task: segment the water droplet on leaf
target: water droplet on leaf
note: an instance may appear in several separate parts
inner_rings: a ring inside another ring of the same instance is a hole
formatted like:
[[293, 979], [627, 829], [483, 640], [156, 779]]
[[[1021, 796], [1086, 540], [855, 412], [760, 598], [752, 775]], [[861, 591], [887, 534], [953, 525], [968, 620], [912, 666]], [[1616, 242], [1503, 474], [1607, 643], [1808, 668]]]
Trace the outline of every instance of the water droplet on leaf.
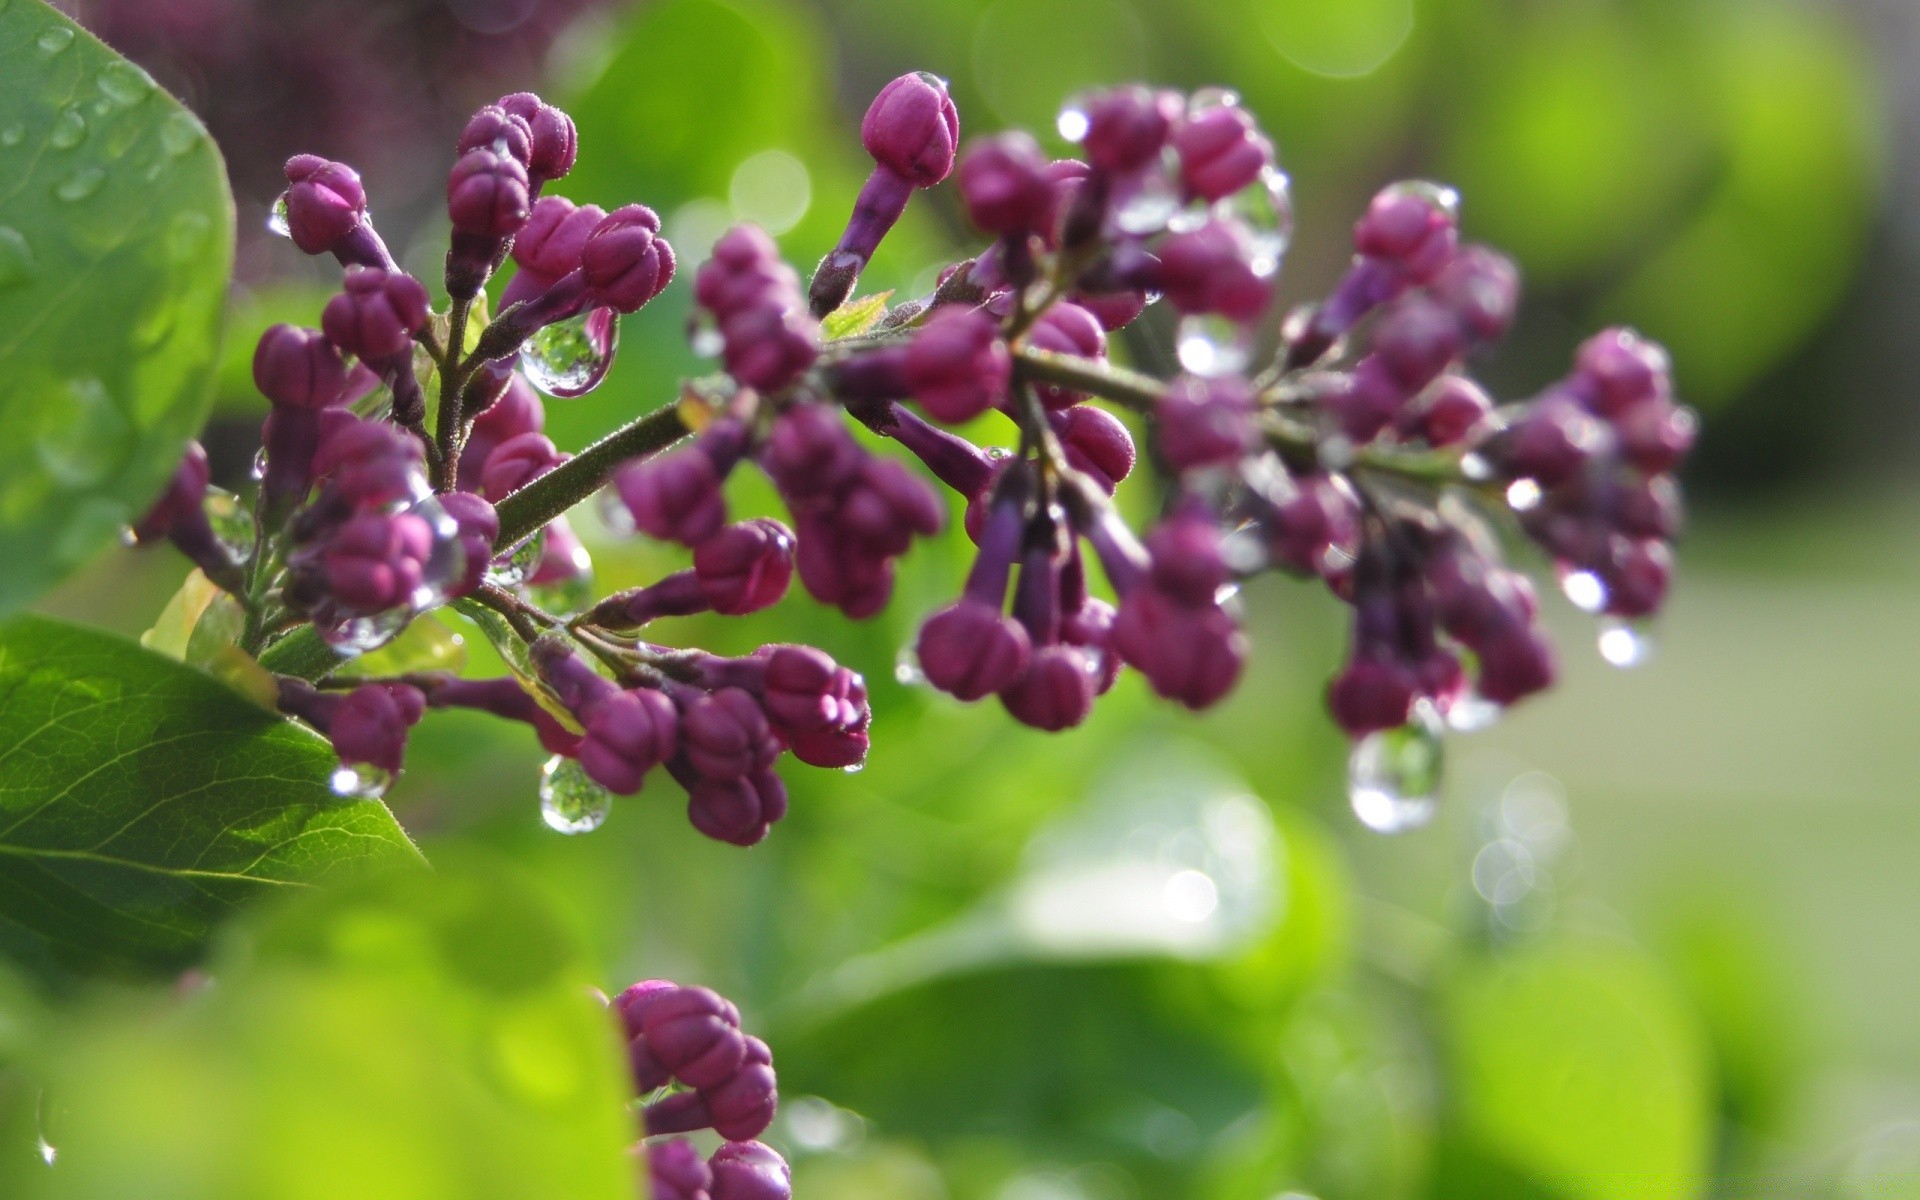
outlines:
[[1356, 744], [1349, 759], [1349, 800], [1356, 817], [1367, 827], [1381, 833], [1397, 833], [1421, 827], [1431, 820], [1436, 807], [1443, 766], [1443, 746], [1440, 717], [1428, 701], [1417, 703], [1411, 720], [1401, 727], [1369, 734]]
[[351, 764], [341, 763], [330, 776], [329, 785], [334, 794], [343, 798], [362, 799], [378, 799], [386, 794], [393, 782], [394, 774], [384, 769], [367, 763]]
[[139, 103], [152, 91], [153, 83], [145, 73], [128, 62], [115, 61], [103, 68], [97, 80], [98, 86], [108, 99], [120, 105], [131, 105]]
[[30, 245], [20, 232], [8, 226], [0, 226], [0, 289], [26, 282], [33, 275], [33, 258]]
[[76, 171], [54, 187], [53, 193], [56, 198], [65, 202], [76, 202], [89, 198], [98, 192], [106, 177], [104, 169], [96, 166], [89, 166]]
[[590, 778], [577, 760], [557, 755], [548, 760], [542, 770], [539, 791], [542, 819], [548, 827], [560, 833], [572, 835], [595, 831], [603, 825], [610, 811], [613, 797], [611, 793]]
[[81, 144], [88, 136], [88, 125], [85, 117], [75, 106], [68, 106], [53, 120], [48, 135], [48, 145], [57, 150], [71, 149]]
[[239, 561], [244, 563], [251, 557], [255, 540], [255, 524], [250, 510], [236, 495], [216, 487], [208, 487], [202, 507], [216, 536]]
[[191, 151], [199, 142], [202, 136], [202, 126], [189, 114], [182, 111], [175, 111], [162, 121], [159, 130], [159, 138], [162, 149], [170, 157], [179, 157]]
[[321, 638], [343, 655], [356, 656], [378, 648], [393, 640], [407, 625], [412, 615], [407, 608], [401, 607], [369, 616], [356, 616], [328, 621], [316, 614], [315, 627]]
[[36, 40], [36, 44], [44, 54], [59, 54], [72, 44], [75, 39], [75, 34], [72, 28], [62, 25], [56, 25], [44, 30]]
[[594, 390], [605, 377], [612, 364], [618, 345], [618, 318], [612, 309], [599, 308], [570, 320], [552, 324], [532, 334], [520, 351], [520, 365], [524, 374], [540, 391], [556, 398], [574, 398]]

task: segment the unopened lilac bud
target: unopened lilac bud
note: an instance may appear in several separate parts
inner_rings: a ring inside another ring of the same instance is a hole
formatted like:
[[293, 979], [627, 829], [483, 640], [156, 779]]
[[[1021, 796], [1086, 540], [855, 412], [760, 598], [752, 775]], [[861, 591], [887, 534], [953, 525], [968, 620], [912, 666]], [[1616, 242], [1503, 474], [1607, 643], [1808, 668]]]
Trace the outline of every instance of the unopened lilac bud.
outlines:
[[1528, 625], [1516, 624], [1476, 646], [1479, 669], [1476, 682], [1478, 692], [1484, 699], [1507, 706], [1551, 686], [1557, 672], [1552, 649], [1544, 637]]
[[1184, 376], [1174, 381], [1155, 411], [1156, 446], [1167, 465], [1176, 472], [1232, 463], [1252, 450], [1257, 438], [1254, 399], [1250, 385], [1238, 376], [1207, 378]]
[[449, 215], [456, 231], [481, 239], [503, 239], [513, 236], [528, 221], [531, 205], [527, 169], [513, 158], [484, 147], [467, 152], [457, 161], [450, 174], [447, 191]]
[[841, 667], [835, 673], [828, 694], [832, 715], [827, 722], [809, 729], [788, 731], [791, 753], [804, 764], [828, 769], [849, 767], [863, 762], [869, 749], [869, 733], [872, 717], [867, 690], [861, 677]]
[[682, 1138], [646, 1144], [641, 1151], [645, 1159], [647, 1180], [646, 1195], [652, 1200], [712, 1200], [713, 1173], [692, 1143]]
[[1246, 655], [1245, 637], [1229, 615], [1212, 602], [1195, 608], [1180, 603], [1157, 587], [1139, 587], [1124, 597], [1110, 642], [1127, 662], [1140, 671], [1158, 694], [1196, 710], [1213, 705], [1233, 689], [1244, 666]]
[[143, 544], [165, 538], [181, 523], [201, 514], [210, 475], [209, 462], [204, 448], [197, 442], [189, 442], [178, 465], [161, 495], [135, 528], [137, 540]]
[[544, 102], [536, 94], [523, 92], [504, 97], [497, 103], [501, 109], [523, 121], [530, 131], [531, 145], [526, 161], [528, 176], [537, 186], [565, 177], [571, 170], [577, 158], [578, 142], [576, 126], [570, 116], [563, 111]]
[[643, 1009], [640, 1029], [655, 1060], [679, 1080], [695, 1089], [713, 1087], [733, 1075], [746, 1062], [746, 1045], [728, 1002], [707, 988], [683, 987], [657, 997]]
[[615, 690], [593, 700], [579, 714], [586, 733], [577, 758], [589, 777], [617, 795], [631, 795], [639, 790], [646, 774], [676, 751], [678, 744], [678, 717], [671, 700], [651, 689]]
[[342, 410], [330, 410], [322, 416], [333, 419], [323, 429], [323, 437], [312, 459], [313, 478], [327, 482], [330, 489], [343, 503], [363, 511], [383, 508], [412, 499], [423, 488], [423, 451], [417, 439], [388, 422], [362, 420]]
[[452, 492], [439, 497], [443, 508], [456, 524], [458, 541], [462, 554], [463, 569], [460, 579], [448, 590], [451, 596], [469, 595], [484, 581], [499, 531], [498, 517], [492, 505], [473, 492]]
[[1216, 202], [1251, 185], [1274, 160], [1273, 144], [1260, 133], [1251, 114], [1237, 105], [1218, 105], [1182, 122], [1171, 137], [1179, 157], [1182, 181], [1189, 196]]
[[724, 528], [694, 546], [694, 572], [700, 589], [713, 610], [724, 615], [742, 615], [770, 607], [785, 595], [793, 573], [794, 536], [781, 522], [766, 518], [757, 518]]
[[1372, 352], [1409, 394], [1419, 391], [1436, 378], [1457, 358], [1464, 348], [1458, 320], [1449, 310], [1428, 296], [1414, 294], [1398, 302], [1383, 315], [1373, 335]]
[[630, 315], [658, 295], [672, 279], [676, 262], [669, 244], [659, 236], [660, 220], [651, 209], [638, 204], [625, 206], [608, 215], [591, 234], [581, 250], [580, 264], [595, 302]]
[[835, 531], [875, 555], [892, 557], [906, 552], [915, 536], [934, 536], [944, 527], [946, 511], [939, 497], [920, 475], [893, 459], [871, 457], [865, 462], [858, 481], [841, 499]]
[[1350, 737], [1358, 738], [1370, 733], [1398, 727], [1406, 723], [1419, 690], [1415, 675], [1399, 662], [1381, 659], [1357, 659], [1349, 664], [1329, 686], [1328, 701], [1332, 715]]
[[1452, 313], [1469, 339], [1479, 343], [1491, 342], [1503, 336], [1511, 324], [1518, 305], [1520, 284], [1518, 270], [1510, 259], [1484, 246], [1471, 245], [1462, 248], [1433, 282], [1431, 289], [1433, 296]]
[[896, 78], [880, 91], [868, 109], [861, 126], [862, 143], [875, 162], [916, 187], [929, 187], [944, 180], [953, 167], [959, 129], [957, 112], [944, 80], [924, 72], [913, 72]]
[[866, 457], [847, 430], [837, 410], [825, 404], [799, 404], [788, 408], [777, 418], [761, 455], [762, 465], [785, 494], [804, 497], [836, 493], [853, 481]]
[[1048, 160], [1037, 142], [1027, 133], [1015, 131], [978, 139], [969, 145], [959, 164], [958, 181], [962, 200], [974, 225], [987, 233], [1004, 236], [1046, 232], [1053, 212], [1053, 187], [1048, 175]]
[[1150, 578], [1156, 588], [1178, 603], [1192, 607], [1208, 606], [1213, 603], [1219, 590], [1232, 576], [1224, 556], [1222, 533], [1215, 521], [1199, 505], [1190, 510], [1178, 513], [1155, 526], [1144, 539], [1151, 561]]
[[391, 515], [372, 513], [348, 519], [317, 550], [318, 583], [324, 595], [346, 612], [369, 616], [408, 605], [424, 581], [426, 564], [432, 554], [434, 537], [431, 525], [411, 512]]
[[425, 698], [418, 689], [402, 684], [364, 684], [348, 694], [333, 715], [328, 733], [335, 750], [343, 762], [368, 764], [390, 772], [398, 772], [402, 766], [408, 730], [421, 719], [425, 708]]
[[366, 195], [359, 176], [351, 167], [313, 155], [299, 155], [287, 160], [284, 173], [290, 186], [285, 194], [288, 235], [303, 252], [314, 255], [332, 252], [366, 217]]
[[1678, 487], [1670, 477], [1662, 475], [1621, 482], [1616, 504], [1615, 514], [1619, 530], [1631, 536], [1670, 540], [1680, 532], [1684, 519], [1683, 505]]
[[1070, 466], [1089, 475], [1111, 495], [1116, 485], [1130, 474], [1137, 460], [1137, 450], [1131, 434], [1123, 422], [1105, 409], [1089, 405], [1076, 405], [1063, 411], [1051, 413], [1050, 418]]
[[1390, 186], [1378, 194], [1355, 229], [1355, 245], [1361, 255], [1394, 264], [1405, 276], [1417, 282], [1427, 282], [1451, 261], [1457, 244], [1457, 219], [1452, 206], [1452, 193], [1430, 184], [1404, 183]]
[[498, 502], [566, 460], [551, 441], [541, 433], [524, 433], [511, 438], [497, 446], [489, 456], [481, 472], [481, 489], [490, 500]]
[[487, 105], [477, 110], [464, 129], [456, 145], [456, 153], [460, 155], [483, 148], [514, 158], [524, 166], [528, 162], [531, 151], [532, 136], [526, 121], [507, 112], [497, 105]]
[[1512, 478], [1530, 478], [1550, 488], [1574, 476], [1612, 441], [1606, 428], [1565, 395], [1550, 393], [1522, 413], [1507, 429], [1489, 441], [1484, 451], [1502, 472]]
[[708, 1164], [712, 1173], [711, 1200], [792, 1200], [791, 1172], [785, 1160], [771, 1148], [757, 1141], [733, 1141], [724, 1144], [715, 1151]]
[[408, 274], [356, 266], [346, 269], [343, 291], [331, 299], [324, 310], [322, 323], [328, 339], [343, 350], [368, 362], [379, 363], [411, 352], [413, 337], [425, 329], [430, 319], [430, 301], [424, 285]]
[[556, 196], [545, 196], [533, 205], [527, 223], [516, 236], [510, 254], [521, 270], [538, 278], [544, 288], [581, 267], [583, 250], [589, 238], [608, 216], [598, 205], [576, 205], [570, 200]]
[[1158, 158], [1184, 108], [1180, 97], [1174, 92], [1153, 90], [1136, 84], [1116, 88], [1091, 98], [1085, 107], [1086, 129], [1082, 142], [1088, 161], [1099, 170], [1122, 175], [1139, 169]]
[[929, 684], [961, 700], [971, 702], [1000, 691], [1018, 680], [1026, 671], [1032, 648], [1024, 627], [997, 609], [972, 598], [962, 598], [958, 603], [931, 616], [920, 629], [916, 654]]
[[[1086, 310], [1069, 302], [1053, 304], [1037, 321], [1027, 335], [1027, 345], [1031, 348], [1088, 359], [1103, 360], [1108, 352], [1106, 335], [1098, 320]], [[1052, 384], [1035, 386], [1036, 394], [1048, 409], [1061, 409], [1085, 400], [1085, 394]]]
[[689, 763], [700, 775], [710, 780], [733, 780], [770, 767], [780, 750], [759, 702], [742, 688], [725, 688], [701, 696], [685, 707], [681, 715], [681, 746]]
[[1001, 690], [1000, 698], [1008, 713], [1021, 723], [1046, 732], [1058, 732], [1081, 725], [1090, 714], [1094, 695], [1094, 682], [1089, 660], [1080, 648], [1054, 643], [1033, 651], [1026, 671], [1015, 681]]
[[1615, 418], [1621, 449], [1628, 461], [1641, 471], [1651, 475], [1665, 473], [1677, 467], [1691, 449], [1697, 434], [1697, 419], [1692, 409], [1673, 404], [1663, 396], [1655, 396], [1634, 406]]
[[1004, 397], [1011, 374], [1011, 359], [1001, 338], [998, 323], [981, 311], [957, 307], [937, 314], [913, 336], [904, 358], [905, 379], [914, 397], [931, 418], [947, 423], [960, 423], [976, 417]]
[[[789, 803], [784, 783], [772, 770], [762, 770], [743, 777], [728, 779], [697, 778], [688, 787], [688, 819], [700, 833], [715, 840], [743, 847], [756, 845], [766, 837], [772, 825], [784, 817]], [[756, 1136], [760, 1129], [741, 1136]]]
[[1666, 543], [1655, 539], [1626, 540], [1615, 539], [1618, 544], [1601, 574], [1607, 590], [1606, 612], [1613, 616], [1631, 618], [1651, 616], [1661, 608], [1671, 582], [1672, 558]]
[[769, 1049], [760, 1039], [750, 1036], [745, 1039], [747, 1046], [747, 1064], [718, 1086], [700, 1090], [714, 1130], [729, 1141], [749, 1141], [759, 1136], [771, 1123], [777, 1107], [777, 1085]]
[[1307, 575], [1333, 575], [1338, 567], [1349, 563], [1358, 549], [1361, 517], [1359, 500], [1344, 477], [1317, 473], [1291, 480], [1285, 494], [1273, 497], [1274, 507], [1266, 518], [1269, 551], [1279, 564]]
[[470, 490], [479, 486], [480, 476], [487, 459], [495, 448], [509, 439], [522, 433], [539, 432], [544, 428], [544, 406], [530, 383], [517, 371], [509, 372], [501, 394], [474, 421], [461, 457], [459, 476], [461, 486]]
[[1641, 337], [1630, 329], [1615, 326], [1595, 335], [1582, 344], [1576, 353], [1574, 385], [1594, 412], [1612, 419], [1648, 400], [1668, 398], [1671, 394], [1671, 363], [1663, 347]]
[[1213, 218], [1198, 228], [1168, 235], [1159, 245], [1157, 278], [1168, 302], [1183, 314], [1217, 314], [1236, 321], [1250, 321], [1262, 315], [1272, 298], [1272, 283], [1254, 268], [1255, 253], [1242, 228], [1227, 220]]
[[622, 472], [616, 480], [617, 489], [639, 530], [655, 538], [696, 546], [719, 531], [726, 519], [726, 505], [721, 489], [721, 477], [711, 458], [697, 446], [686, 446]]
[[260, 338], [253, 361], [253, 374], [257, 388], [275, 405], [314, 411], [340, 403], [346, 386], [347, 372], [339, 350], [318, 331], [281, 324], [270, 327]]
[[[667, 980], [654, 979], [637, 982], [622, 991], [612, 1002], [612, 1007], [621, 1020], [623, 1030], [629, 1039], [640, 1037], [644, 1031], [645, 1012], [660, 999], [679, 990], [679, 985]], [[649, 1086], [643, 1084], [641, 1090], [650, 1092], [667, 1081]]]
[[1403, 436], [1418, 436], [1435, 448], [1462, 444], [1488, 419], [1492, 410], [1491, 400], [1478, 385], [1461, 375], [1448, 374], [1426, 389], [1415, 408], [1403, 412], [1399, 428]]

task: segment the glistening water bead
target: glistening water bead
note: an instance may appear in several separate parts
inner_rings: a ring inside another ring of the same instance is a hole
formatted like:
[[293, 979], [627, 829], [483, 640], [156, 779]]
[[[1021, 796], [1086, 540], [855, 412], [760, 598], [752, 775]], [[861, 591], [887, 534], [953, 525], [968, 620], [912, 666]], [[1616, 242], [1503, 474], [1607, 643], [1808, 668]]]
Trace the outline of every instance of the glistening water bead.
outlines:
[[1441, 718], [1430, 701], [1418, 701], [1411, 718], [1404, 726], [1367, 735], [1354, 745], [1349, 762], [1349, 800], [1356, 817], [1371, 830], [1390, 834], [1408, 831], [1428, 824], [1436, 810], [1444, 757]]
[[588, 777], [577, 760], [557, 755], [549, 759], [542, 769], [539, 793], [542, 819], [548, 827], [560, 833], [572, 835], [595, 831], [605, 822], [612, 804], [612, 794]]
[[558, 398], [576, 398], [596, 389], [611, 368], [618, 346], [618, 318], [610, 309], [595, 309], [572, 319], [549, 325], [530, 336], [520, 351], [519, 362], [523, 374], [543, 393]]

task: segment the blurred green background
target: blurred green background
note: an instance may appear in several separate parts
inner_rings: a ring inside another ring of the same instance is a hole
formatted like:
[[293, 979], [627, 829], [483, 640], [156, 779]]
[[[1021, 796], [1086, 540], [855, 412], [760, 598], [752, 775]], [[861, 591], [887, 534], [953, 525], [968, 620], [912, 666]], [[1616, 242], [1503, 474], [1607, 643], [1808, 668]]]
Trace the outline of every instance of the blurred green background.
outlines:
[[[786, 1104], [771, 1138], [793, 1157], [802, 1197], [1015, 1200], [1920, 1196], [1920, 741], [1910, 728], [1920, 701], [1920, 390], [1920, 9], [1902, 0], [666, 0], [634, 4], [274, 4], [95, 0], [76, 9], [203, 112], [228, 149], [246, 227], [263, 223], [279, 156], [379, 146], [360, 161], [388, 240], [431, 279], [435, 191], [462, 111], [500, 91], [534, 85], [579, 119], [581, 166], [560, 190], [580, 200], [653, 204], [688, 266], [730, 220], [760, 220], [804, 267], [830, 245], [864, 173], [854, 129], [867, 97], [901, 70], [949, 77], [968, 133], [1019, 124], [1045, 132], [1071, 90], [1122, 79], [1235, 87], [1275, 139], [1300, 207], [1287, 299], [1323, 292], [1345, 263], [1348, 224], [1382, 182], [1429, 175], [1462, 189], [1466, 233], [1512, 252], [1529, 280], [1522, 323], [1484, 378], [1514, 399], [1560, 374], [1575, 341], [1601, 322], [1628, 321], [1672, 347], [1682, 392], [1705, 416], [1676, 594], [1648, 666], [1620, 673], [1599, 662], [1589, 621], [1548, 600], [1567, 664], [1563, 686], [1484, 734], [1454, 738], [1441, 818], [1392, 840], [1367, 833], [1345, 811], [1343, 745], [1318, 704], [1345, 637], [1337, 604], [1315, 590], [1269, 578], [1246, 591], [1256, 664], [1230, 704], [1198, 720], [1151, 702], [1129, 678], [1080, 732], [1051, 739], [892, 680], [898, 650], [965, 569], [955, 539], [915, 551], [890, 614], [857, 627], [801, 598], [747, 621], [678, 621], [665, 639], [737, 652], [771, 639], [819, 643], [875, 683], [874, 755], [860, 775], [789, 770], [794, 813], [765, 845], [744, 853], [694, 836], [671, 784], [618, 803], [601, 831], [567, 839], [540, 824], [534, 740], [495, 722], [436, 716], [420, 728], [391, 803], [432, 859], [506, 859], [576, 947], [579, 974], [610, 990], [652, 974], [721, 988], [774, 1046]], [[484, 44], [522, 39], [507, 67], [433, 75], [371, 134], [313, 123], [310, 145], [259, 117], [300, 98], [309, 76], [207, 67], [167, 14], [197, 7], [283, 35], [322, 14], [395, 73], [418, 65], [377, 23], [419, 10]], [[273, 319], [315, 320], [327, 277], [284, 244], [248, 234], [211, 448], [229, 480], [242, 479], [264, 407], [246, 382], [253, 333]], [[548, 432], [567, 450], [661, 400], [684, 371], [685, 286], [628, 323], [614, 377], [588, 399], [550, 402]], [[40, 610], [138, 634], [184, 574], [172, 558], [113, 553], [42, 601]], [[140, 1040], [98, 1015], [73, 1040], [150, 1098], [241, 1088], [262, 1054], [181, 1083], [182, 1032]], [[864, 286], [918, 293], [965, 242], [950, 196], [931, 194], [889, 243]], [[679, 567], [673, 553], [610, 539], [590, 511], [579, 519], [606, 589]], [[238, 949], [236, 1011], [301, 989], [310, 960], [264, 967]], [[215, 1116], [152, 1135], [186, 1157]], [[274, 1068], [299, 1088], [331, 1075], [330, 1060]], [[518, 930], [494, 949], [515, 956], [549, 939]], [[1150, 370], [1165, 362], [1145, 336], [1124, 349]], [[492, 1137], [480, 1122], [415, 1138]], [[454, 621], [479, 672], [485, 643]], [[348, 1004], [356, 976], [322, 975]], [[410, 1196], [442, 1194], [424, 1166]]]

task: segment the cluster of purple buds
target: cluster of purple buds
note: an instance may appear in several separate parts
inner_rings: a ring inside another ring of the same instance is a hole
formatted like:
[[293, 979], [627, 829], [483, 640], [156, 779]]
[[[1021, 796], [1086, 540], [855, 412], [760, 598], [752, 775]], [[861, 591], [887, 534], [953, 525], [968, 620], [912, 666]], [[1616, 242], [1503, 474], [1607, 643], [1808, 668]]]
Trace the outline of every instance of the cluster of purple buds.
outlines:
[[[627, 988], [612, 1002], [628, 1045], [636, 1091], [645, 1101], [640, 1118], [648, 1141], [642, 1147], [652, 1195], [664, 1200], [791, 1200], [789, 1167], [777, 1152], [755, 1140], [771, 1124], [778, 1102], [771, 1052], [762, 1040], [742, 1032], [736, 1006], [708, 989], [649, 979]], [[671, 1136], [710, 1128], [726, 1141], [711, 1157], [703, 1161], [689, 1140]]]

